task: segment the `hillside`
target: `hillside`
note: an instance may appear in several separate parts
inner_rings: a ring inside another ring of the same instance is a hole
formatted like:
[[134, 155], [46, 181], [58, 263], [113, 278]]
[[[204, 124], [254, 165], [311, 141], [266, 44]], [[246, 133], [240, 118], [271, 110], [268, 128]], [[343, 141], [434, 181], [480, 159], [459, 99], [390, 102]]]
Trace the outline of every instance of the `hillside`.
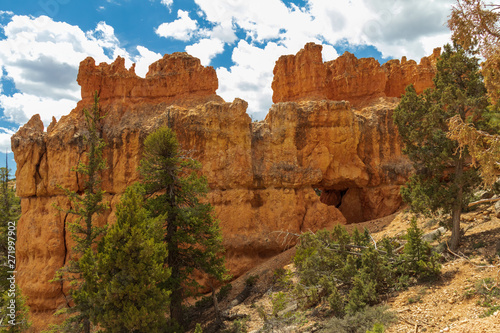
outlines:
[[[396, 322], [385, 329], [387, 333], [406, 332], [495, 332], [500, 331], [500, 293], [496, 292], [489, 301], [490, 305], [486, 306], [483, 298], [476, 290], [486, 292], [482, 285], [483, 279], [490, 279], [500, 284], [500, 220], [497, 216], [498, 212], [492, 204], [479, 207], [463, 216], [463, 226], [466, 231], [459, 253], [452, 254], [441, 245], [442, 255], [442, 275], [435, 281], [414, 284], [406, 290], [385, 295], [383, 301], [397, 316]], [[268, 322], [275, 321], [274, 332], [319, 332], [330, 318], [323, 304], [306, 310], [298, 309], [292, 304], [281, 314], [282, 318], [288, 310], [294, 313], [303, 311], [302, 320], [298, 323], [287, 325], [272, 317], [272, 297], [280, 290], [273, 279], [274, 272], [283, 267], [293, 272], [295, 267], [291, 263], [295, 249], [290, 249], [256, 268], [231, 283], [233, 287], [226, 301], [220, 303], [221, 309], [234, 319], [224, 321], [226, 332], [239, 332], [234, 329], [236, 320], [245, 323], [248, 332], [266, 332], [263, 328], [265, 323], [258, 309], [263, 309], [268, 316]], [[383, 237], [397, 237], [405, 233], [412, 215], [404, 209], [388, 217], [362, 223], [348, 227], [368, 228], [377, 242]], [[251, 294], [243, 303], [231, 308], [230, 304], [245, 287], [245, 280], [254, 275], [259, 278]], [[439, 228], [438, 222], [447, 216], [437, 216], [432, 218], [418, 218], [418, 226], [428, 234]], [[213, 309], [205, 312], [204, 323], [209, 333], [212, 328]], [[451, 233], [445, 232], [440, 239], [432, 242], [435, 247], [447, 239]]]

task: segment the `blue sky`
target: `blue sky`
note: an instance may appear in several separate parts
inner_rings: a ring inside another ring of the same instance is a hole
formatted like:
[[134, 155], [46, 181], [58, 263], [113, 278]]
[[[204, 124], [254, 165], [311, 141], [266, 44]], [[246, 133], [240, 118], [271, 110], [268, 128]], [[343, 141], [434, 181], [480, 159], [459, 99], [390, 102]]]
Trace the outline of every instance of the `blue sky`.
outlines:
[[[236, 96], [249, 102], [248, 113], [255, 119], [263, 119], [272, 103], [272, 73], [275, 62], [281, 55], [297, 53], [308, 41], [322, 44], [324, 61], [332, 60], [345, 51], [350, 51], [358, 57], [374, 57], [382, 63], [389, 59], [405, 56], [417, 60], [431, 53], [432, 49], [448, 42], [450, 34], [445, 24], [454, 0], [158, 0], [2, 0], [0, 4], [0, 152], [10, 151], [10, 136], [35, 114], [39, 114], [47, 127], [53, 115], [58, 119], [72, 110], [80, 98], [80, 90], [76, 80], [79, 62], [90, 55], [98, 62], [111, 62], [119, 55], [125, 58], [127, 67], [136, 62], [136, 74], [144, 76], [150, 64], [168, 53], [185, 51], [199, 58], [203, 65], [215, 67], [219, 80], [219, 95], [230, 103]], [[8, 167], [16, 169], [11, 153]], [[0, 157], [0, 166], [4, 166], [4, 159]]]

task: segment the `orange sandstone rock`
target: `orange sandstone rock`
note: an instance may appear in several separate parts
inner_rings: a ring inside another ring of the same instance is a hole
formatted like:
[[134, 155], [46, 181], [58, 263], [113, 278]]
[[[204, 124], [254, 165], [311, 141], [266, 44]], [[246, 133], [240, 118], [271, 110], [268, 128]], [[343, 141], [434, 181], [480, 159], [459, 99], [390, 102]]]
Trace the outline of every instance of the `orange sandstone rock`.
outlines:
[[[284, 238], [286, 232], [297, 233], [377, 218], [393, 213], [400, 206], [399, 186], [407, 179], [411, 166], [401, 152], [401, 143], [391, 117], [399, 99], [387, 97], [387, 81], [408, 80], [403, 73], [415, 73], [425, 87], [425, 78], [432, 72], [433, 60], [401, 72], [395, 64], [380, 67], [374, 60], [359, 60], [347, 54], [325, 65], [321, 60], [321, 46], [309, 44], [296, 56], [282, 57], [276, 64], [274, 85], [276, 102], [264, 121], [253, 122], [246, 113], [247, 103], [239, 98], [228, 104], [215, 94], [217, 80], [214, 69], [202, 67], [198, 60], [182, 53], [167, 55], [151, 66], [146, 79], [136, 77], [133, 68], [126, 70], [120, 57], [112, 65], [102, 64], [96, 66], [90, 57], [81, 63], [78, 81], [82, 87], [82, 100], [70, 114], [52, 122], [45, 133], [39, 116], [35, 116], [12, 137], [12, 146], [17, 164], [17, 193], [21, 197], [22, 213], [18, 228], [18, 260], [19, 284], [28, 297], [37, 330], [46, 327], [50, 313], [66, 302], [64, 296], [67, 286], [47, 282], [70, 257], [72, 244], [66, 226], [72, 217], [57, 211], [52, 204], [66, 207], [68, 202], [59, 186], [77, 191], [82, 189], [83, 183], [70, 168], [86, 158], [84, 139], [86, 132], [82, 109], [92, 105], [92, 93], [97, 90], [101, 98], [101, 112], [106, 115], [100, 125], [107, 145], [104, 152], [108, 168], [103, 174], [103, 186], [111, 209], [98, 219], [97, 224], [113, 223], [115, 206], [126, 187], [139, 179], [137, 169], [142, 153], [142, 142], [147, 135], [161, 126], [169, 126], [176, 132], [181, 146], [189, 155], [203, 163], [202, 173], [208, 178], [210, 189], [207, 199], [214, 207], [221, 224], [228, 265], [234, 277], [296, 243], [295, 237]], [[428, 73], [422, 70], [422, 65], [431, 66]]]
[[422, 58], [419, 65], [414, 60], [407, 61], [405, 57], [401, 61], [391, 60], [381, 66], [378, 61], [373, 58], [357, 59], [353, 54], [346, 52], [334, 60], [323, 63], [321, 55], [322, 46], [310, 43], [295, 55], [281, 56], [276, 63], [274, 71], [273, 87], [273, 103], [314, 99], [346, 100], [355, 106], [361, 106], [379, 97], [400, 97], [404, 92], [405, 87], [409, 84], [413, 84], [418, 93], [433, 85], [432, 80], [436, 72], [435, 65], [440, 53], [440, 48], [435, 49], [431, 56]]
[[90, 56], [81, 62], [77, 80], [81, 87], [82, 100], [84, 104], [91, 103], [95, 90], [99, 94], [101, 101], [108, 103], [121, 100], [137, 100], [137, 99], [171, 103], [175, 101], [180, 103], [206, 101], [210, 97], [215, 97], [215, 93], [218, 88], [218, 82], [215, 70], [211, 67], [205, 67], [201, 65], [200, 60], [185, 53], [176, 52], [170, 55], [166, 54], [163, 58], [150, 65], [149, 70], [144, 80], [135, 74], [135, 64], [128, 71], [125, 67], [125, 60], [119, 56], [112, 64], [101, 63], [97, 67], [94, 60]]

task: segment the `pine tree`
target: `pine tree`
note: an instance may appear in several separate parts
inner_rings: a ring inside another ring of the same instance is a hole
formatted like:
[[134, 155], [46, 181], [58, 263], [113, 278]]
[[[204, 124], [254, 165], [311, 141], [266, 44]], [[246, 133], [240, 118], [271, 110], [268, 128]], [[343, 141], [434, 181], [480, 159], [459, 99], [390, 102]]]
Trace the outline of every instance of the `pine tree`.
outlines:
[[[166, 257], [166, 246], [163, 242], [162, 218], [151, 219], [143, 205], [143, 195], [139, 186], [132, 186], [127, 189], [116, 209], [116, 223], [110, 228], [100, 244], [96, 259], [96, 273], [97, 290], [92, 303], [95, 308], [95, 320], [105, 332], [114, 332], [118, 333], [127, 332], [160, 332], [162, 328], [166, 326], [165, 307], [168, 303], [169, 291], [159, 288], [159, 283], [167, 279], [169, 271], [164, 268], [164, 261]], [[87, 262], [89, 266], [93, 265], [94, 259], [90, 251], [79, 260]]]
[[171, 291], [170, 302], [170, 312], [171, 318], [181, 325], [183, 321], [182, 302], [185, 295], [184, 290], [192, 290], [199, 287], [191, 275], [195, 269], [208, 275], [218, 280], [223, 280], [226, 276], [227, 272], [224, 265], [224, 258], [220, 255], [223, 250], [221, 232], [217, 221], [213, 215], [213, 210], [210, 204], [200, 202], [199, 198], [206, 194], [208, 190], [206, 178], [197, 176], [196, 170], [200, 170], [200, 163], [190, 159], [184, 158], [181, 153], [175, 133], [168, 128], [161, 128], [148, 136], [144, 143], [144, 154], [139, 169], [142, 176], [146, 191], [149, 196], [146, 205], [152, 217], [157, 217], [163, 220], [165, 232], [164, 239], [167, 246], [168, 254], [165, 263], [171, 270], [171, 275], [166, 281], [165, 288]]
[[[99, 99], [96, 91], [94, 98], [94, 103], [91, 110], [83, 109], [88, 132], [84, 138], [87, 148], [87, 161], [80, 161], [76, 168], [72, 169], [84, 179], [83, 195], [67, 189], [63, 189], [71, 203], [71, 208], [65, 212], [76, 217], [74, 221], [68, 225], [72, 238], [77, 245], [73, 248], [73, 254], [67, 266], [60, 269], [56, 275], [55, 281], [67, 280], [71, 282], [72, 287], [69, 293], [70, 299], [74, 302], [74, 306], [68, 308], [66, 312], [69, 316], [59, 329], [69, 332], [82, 332], [89, 333], [91, 329], [91, 318], [94, 307], [91, 301], [96, 287], [95, 262], [95, 252], [96, 238], [105, 233], [105, 227], [98, 227], [94, 225], [95, 218], [107, 208], [107, 204], [102, 201], [104, 192], [101, 187], [100, 172], [106, 168], [103, 152], [105, 144], [101, 136], [100, 123], [103, 118], [100, 114]], [[87, 260], [78, 260], [83, 256]]]
[[437, 65], [437, 73], [434, 79], [435, 88], [426, 90], [423, 94], [417, 95], [413, 86], [407, 87], [405, 93], [394, 113], [393, 117], [405, 146], [404, 151], [413, 163], [416, 171], [401, 192], [404, 200], [409, 203], [413, 210], [419, 212], [431, 212], [442, 208], [452, 214], [452, 228], [451, 249], [457, 249], [460, 238], [460, 216], [463, 209], [469, 201], [474, 187], [480, 182], [475, 169], [466, 164], [467, 150], [462, 154], [457, 153], [457, 142], [448, 138], [448, 121], [452, 116], [457, 116], [464, 121], [480, 123], [482, 113], [488, 105], [485, 87], [479, 69], [478, 59], [473, 57], [459, 46], [446, 45]]
[[[12, 290], [9, 278], [13, 277], [15, 273], [10, 273], [16, 269], [10, 265], [15, 265], [15, 260], [13, 251], [9, 251], [9, 246], [15, 246], [17, 222], [20, 215], [20, 202], [19, 198], [15, 196], [15, 191], [10, 185], [10, 172], [6, 161], [6, 168], [0, 168], [0, 332], [22, 332], [28, 329], [31, 324], [29, 318], [29, 309], [26, 304], [26, 300], [21, 291], [16, 284]], [[7, 316], [10, 312], [8, 308], [12, 299], [15, 299], [16, 312], [15, 313], [15, 325], [8, 323], [12, 319]]]

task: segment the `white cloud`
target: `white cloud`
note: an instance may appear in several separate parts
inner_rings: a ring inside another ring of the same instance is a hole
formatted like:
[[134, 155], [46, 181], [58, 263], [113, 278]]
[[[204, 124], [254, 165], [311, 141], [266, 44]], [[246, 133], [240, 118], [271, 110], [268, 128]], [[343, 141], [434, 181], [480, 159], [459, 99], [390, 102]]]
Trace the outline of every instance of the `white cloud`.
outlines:
[[4, 117], [9, 120], [18, 124], [23, 124], [35, 114], [40, 114], [43, 121], [46, 126], [50, 123], [52, 116], [59, 117], [70, 112], [76, 105], [77, 101], [81, 98], [80, 89], [76, 81], [79, 65], [82, 60], [89, 56], [93, 57], [97, 63], [104, 62], [110, 63], [119, 55], [126, 59], [126, 66], [131, 66], [132, 61], [136, 61], [136, 72], [144, 77], [148, 69], [148, 65], [162, 56], [145, 48], [137, 45], [137, 55], [132, 56], [121, 47], [112, 27], [103, 22], [99, 22], [94, 30], [84, 32], [78, 27], [62, 22], [56, 22], [45, 16], [35, 18], [26, 16], [13, 16], [10, 22], [4, 28], [5, 39], [0, 40], [0, 79], [10, 79], [19, 92], [11, 96], [2, 95], [0, 89], [0, 108], [3, 108]]
[[237, 37], [234, 31], [235, 28], [231, 21], [225, 21], [227, 22], [222, 22], [218, 24], [210, 31], [206, 31], [207, 37], [214, 38], [223, 41], [223, 42], [232, 44], [233, 43], [237, 40]]
[[202, 39], [197, 43], [186, 47], [186, 52], [195, 57], [199, 58], [203, 66], [209, 66], [212, 58], [224, 51], [224, 44], [221, 40], [215, 39]]
[[76, 101], [69, 99], [55, 99], [48, 97], [44, 97], [23, 93], [16, 93], [12, 96], [0, 95], [0, 104], [4, 109], [4, 115], [7, 120], [20, 124], [23, 124], [29, 120], [34, 114], [39, 114], [45, 126], [49, 125], [53, 115], [57, 119], [71, 111], [76, 105]]
[[198, 28], [197, 22], [189, 17], [189, 13], [187, 11], [179, 10], [178, 13], [178, 19], [172, 22], [166, 23], [162, 23], [156, 30], [156, 34], [162, 37], [168, 38], [172, 38], [184, 41], [187, 41], [191, 39]]
[[4, 153], [5, 151], [10, 152], [11, 152], [11, 136], [16, 133], [15, 132], [14, 130], [6, 128], [0, 127], [0, 152]]
[[219, 81], [219, 90], [216, 92], [227, 101], [231, 101], [237, 97], [244, 99], [249, 103], [247, 112], [251, 113], [267, 111], [272, 103], [272, 95], [271, 84], [273, 77], [273, 70], [275, 62], [282, 54], [287, 53], [287, 49], [283, 46], [272, 42], [268, 43], [263, 49], [250, 44], [242, 39], [233, 50], [232, 60], [236, 64], [228, 70], [224, 68], [218, 68], [217, 73]]
[[133, 59], [136, 64], [135, 71], [137, 75], [144, 78], [147, 73], [149, 69], [149, 65], [158, 60], [162, 58], [161, 54], [151, 51], [145, 47], [141, 46], [137, 46], [137, 48], [139, 55], [133, 58]]
[[167, 8], [171, 9], [171, 8], [173, 4], [173, 0], [161, 0], [161, 4], [165, 5]]
[[[348, 42], [352, 47], [370, 45], [374, 46], [386, 57], [398, 58], [404, 55], [417, 60], [431, 53], [433, 48], [438, 47], [449, 41], [449, 33], [445, 25], [450, 6], [455, 0], [352, 0], [348, 1], [310, 0], [301, 8], [293, 4], [288, 6], [279, 0], [256, 0], [252, 1], [240, 0], [194, 0], [204, 14], [199, 16], [216, 25], [211, 31], [203, 31], [202, 37], [212, 37], [221, 32], [215, 28], [225, 25], [223, 31], [233, 34], [236, 29], [242, 29], [246, 35], [246, 40], [239, 42], [233, 51], [232, 59], [235, 64], [230, 69], [218, 68], [219, 87], [218, 93], [227, 100], [239, 97], [249, 101], [249, 113], [262, 111], [270, 106], [272, 74], [275, 61], [283, 54], [296, 54], [308, 41], [323, 45], [323, 61], [335, 59], [338, 55], [333, 45]], [[217, 36], [222, 41], [229, 43], [235, 42], [231, 38], [227, 39]], [[206, 49], [204, 55], [216, 53], [215, 49]], [[186, 50], [191, 50], [189, 45]]]

